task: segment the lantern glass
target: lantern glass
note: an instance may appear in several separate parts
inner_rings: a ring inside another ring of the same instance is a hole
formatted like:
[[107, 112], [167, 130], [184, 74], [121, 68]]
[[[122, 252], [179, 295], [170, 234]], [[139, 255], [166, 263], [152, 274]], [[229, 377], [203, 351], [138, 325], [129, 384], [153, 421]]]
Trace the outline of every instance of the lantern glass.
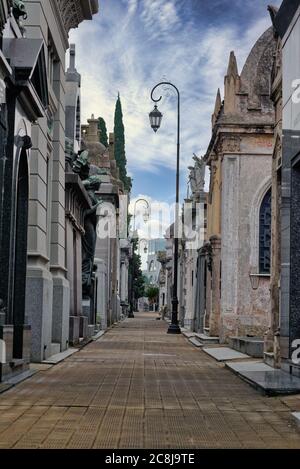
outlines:
[[156, 105], [155, 105], [153, 110], [149, 113], [150, 124], [155, 133], [160, 127], [163, 115], [161, 113], [158, 109]]
[[149, 219], [149, 213], [145, 211], [143, 215], [143, 219], [145, 223], [147, 223]]

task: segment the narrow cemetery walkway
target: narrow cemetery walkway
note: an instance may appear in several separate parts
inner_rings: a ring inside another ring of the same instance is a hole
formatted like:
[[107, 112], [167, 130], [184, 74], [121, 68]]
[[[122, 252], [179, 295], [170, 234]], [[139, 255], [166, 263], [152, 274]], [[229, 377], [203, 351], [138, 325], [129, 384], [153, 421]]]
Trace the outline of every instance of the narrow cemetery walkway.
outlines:
[[6, 448], [213, 448], [300, 448], [300, 433], [296, 429], [290, 415], [292, 410], [300, 410], [300, 395], [281, 398], [264, 397], [206, 354], [195, 348], [182, 336], [166, 335], [166, 323], [156, 320], [154, 313], [141, 313], [113, 328], [99, 340], [92, 343], [60, 364], [39, 372], [29, 379], [0, 395], [0, 447]]

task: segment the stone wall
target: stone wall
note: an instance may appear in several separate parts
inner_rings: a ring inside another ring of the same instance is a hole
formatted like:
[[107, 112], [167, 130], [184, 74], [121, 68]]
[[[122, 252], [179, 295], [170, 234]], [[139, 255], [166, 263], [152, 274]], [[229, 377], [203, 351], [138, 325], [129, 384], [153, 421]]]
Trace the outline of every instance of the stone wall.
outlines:
[[[263, 336], [267, 329], [270, 315], [269, 277], [260, 276], [259, 267], [259, 212], [261, 203], [264, 196], [271, 184], [271, 165], [272, 135], [265, 134], [259, 138], [257, 136], [248, 138], [252, 144], [252, 151], [258, 151], [256, 146], [267, 153], [225, 155], [222, 164], [222, 270], [221, 274], [222, 282], [221, 292], [222, 340], [231, 335], [246, 335]], [[258, 275], [257, 281], [258, 285], [257, 289], [253, 288], [250, 276]], [[245, 137], [243, 146], [249, 151], [250, 142], [246, 143], [247, 137]]]
[[[40, 361], [49, 357], [54, 349], [64, 350], [67, 346], [70, 293], [69, 283], [66, 277], [66, 243], [65, 198], [65, 97], [66, 91], [65, 68], [65, 56], [68, 46], [68, 33], [70, 28], [75, 27], [85, 19], [91, 19], [97, 8], [99, 3], [95, 0], [92, 5], [90, 1], [84, 5], [78, 0], [59, 2], [52, 0], [25, 0], [28, 18], [24, 21], [27, 38], [41, 38], [45, 45], [49, 92], [49, 107], [46, 117], [38, 120], [32, 127], [33, 148], [30, 163], [30, 190], [29, 213], [27, 287], [26, 310], [29, 323], [32, 327], [32, 361]], [[70, 2], [76, 7], [77, 15], [68, 16]], [[57, 324], [61, 324], [64, 332], [57, 331]]]
[[[299, 196], [300, 192], [299, 165], [299, 143], [300, 127], [299, 123], [300, 105], [297, 93], [293, 96], [296, 87], [294, 81], [299, 79], [300, 73], [300, 64], [298, 60], [294, 60], [294, 51], [299, 48], [300, 32], [300, 8], [299, 6], [289, 26], [289, 33], [282, 36], [282, 84], [283, 88], [282, 119], [283, 138], [282, 143], [282, 176], [281, 205], [281, 269], [280, 336], [280, 353], [283, 366], [290, 370], [290, 361], [293, 350], [293, 341], [300, 338], [299, 292], [300, 280], [299, 242], [295, 241], [299, 238]], [[285, 11], [279, 10], [279, 15], [284, 18]]]
[[273, 136], [274, 113], [273, 104], [270, 99], [268, 86], [275, 47], [273, 31], [271, 27], [257, 40], [248, 57], [241, 73], [239, 75], [235, 54], [231, 51], [225, 82], [225, 94], [223, 104], [218, 89], [214, 112], [212, 118], [213, 128], [212, 137], [205, 157], [211, 172], [210, 188], [208, 198], [208, 218], [207, 235], [211, 248], [211, 269], [207, 268], [206, 312], [205, 321], [211, 335], [219, 336], [221, 342], [226, 342], [229, 336], [240, 335], [264, 335], [270, 322], [270, 308], [269, 275], [262, 275], [259, 269], [259, 227], [260, 207], [265, 194], [271, 185], [272, 156], [274, 143]]
[[30, 190], [27, 289], [27, 295], [26, 308], [29, 322], [32, 326], [32, 360], [40, 361], [51, 356], [52, 330], [52, 324], [53, 316], [63, 324], [62, 316], [64, 311], [69, 310], [69, 287], [65, 272], [65, 114], [65, 55], [67, 43], [59, 26], [59, 19], [51, 1], [26, 1], [28, 16], [25, 23], [28, 37], [39, 37], [45, 41], [46, 46], [49, 80], [50, 107], [48, 118], [39, 119], [33, 127], [33, 141], [32, 158], [30, 162]]

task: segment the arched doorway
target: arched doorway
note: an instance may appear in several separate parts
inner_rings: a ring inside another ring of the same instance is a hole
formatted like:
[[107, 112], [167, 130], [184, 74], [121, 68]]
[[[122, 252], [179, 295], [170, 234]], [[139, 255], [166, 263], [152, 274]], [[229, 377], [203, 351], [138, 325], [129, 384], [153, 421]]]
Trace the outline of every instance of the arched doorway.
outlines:
[[13, 298], [12, 310], [13, 314], [14, 335], [13, 350], [13, 358], [19, 359], [23, 358], [23, 337], [25, 317], [25, 300], [26, 278], [27, 254], [27, 237], [28, 213], [29, 181], [27, 152], [23, 145], [20, 151], [16, 174], [16, 183], [14, 232], [15, 234], [12, 248], [14, 252], [14, 265], [11, 273], [14, 288], [12, 292]]
[[1, 338], [5, 342], [6, 354], [6, 361], [1, 365], [0, 374], [0, 381], [4, 378], [9, 378], [28, 369], [30, 349], [30, 326], [25, 325], [25, 298], [27, 254], [28, 207], [29, 189], [29, 176], [27, 151], [31, 146], [31, 139], [27, 135], [19, 136], [27, 132], [22, 125], [19, 135], [13, 138], [9, 136], [5, 156], [8, 155], [7, 160], [10, 164], [5, 165], [5, 184], [3, 192], [3, 209], [1, 215], [2, 222], [1, 231], [1, 266], [6, 275], [2, 275], [1, 288], [5, 314], [4, 322], [0, 327]]

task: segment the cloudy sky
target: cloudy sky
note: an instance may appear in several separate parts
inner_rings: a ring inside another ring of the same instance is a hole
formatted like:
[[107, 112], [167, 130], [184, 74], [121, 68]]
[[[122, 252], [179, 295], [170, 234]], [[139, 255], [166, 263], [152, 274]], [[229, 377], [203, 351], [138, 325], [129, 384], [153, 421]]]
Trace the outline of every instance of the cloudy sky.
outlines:
[[[162, 90], [164, 97], [159, 107], [163, 115], [162, 127], [156, 134], [150, 129], [148, 115], [153, 106], [150, 97], [151, 88], [161, 80], [172, 81], [181, 91], [181, 169], [181, 195], [186, 196], [187, 180], [187, 166], [191, 164], [194, 151], [199, 156], [204, 154], [211, 135], [211, 119], [217, 88], [220, 87], [222, 96], [224, 79], [230, 51], [235, 50], [240, 70], [251, 48], [257, 39], [271, 24], [267, 10], [268, 0], [100, 0], [100, 11], [93, 20], [82, 23], [78, 29], [71, 32], [69, 41], [77, 44], [77, 67], [82, 76], [82, 119], [83, 123], [92, 113], [105, 119], [109, 131], [113, 131], [114, 107], [118, 91], [121, 97], [126, 135], [126, 151], [129, 172], [133, 179], [133, 197], [144, 195], [156, 201], [173, 202], [175, 189], [176, 137], [176, 96], [172, 91]], [[280, 0], [273, 0], [273, 5], [280, 5]]]

